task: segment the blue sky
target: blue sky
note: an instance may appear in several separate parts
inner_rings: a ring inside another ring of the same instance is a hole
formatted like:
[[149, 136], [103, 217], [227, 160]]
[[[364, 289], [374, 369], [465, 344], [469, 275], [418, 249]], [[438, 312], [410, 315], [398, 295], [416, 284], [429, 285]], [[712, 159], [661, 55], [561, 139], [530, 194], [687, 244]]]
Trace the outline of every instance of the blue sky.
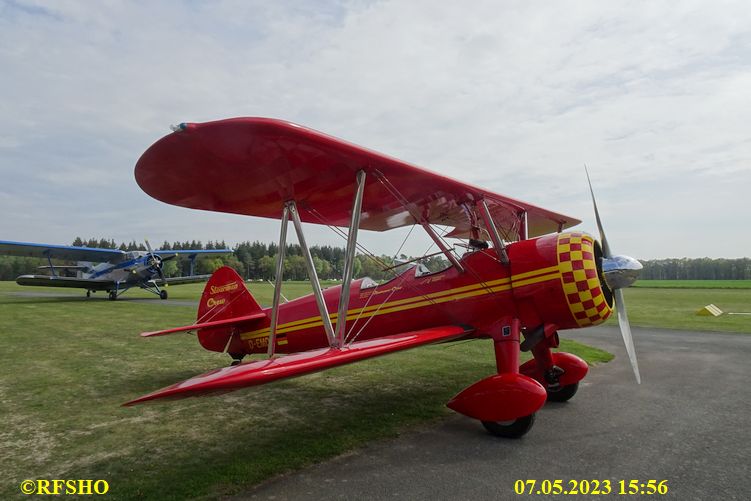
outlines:
[[[179, 121], [199, 122], [236, 116], [267, 116], [294, 121], [447, 175], [583, 219], [582, 230], [595, 231], [583, 164], [589, 165], [611, 248], [639, 258], [748, 256], [751, 245], [749, 188], [751, 184], [751, 11], [744, 2], [460, 2], [425, 1], [379, 2], [216, 2], [15, 1], [0, 1], [0, 239], [69, 244], [75, 236], [134, 240], [277, 240], [278, 224], [265, 220], [172, 207], [147, 197], [135, 183], [132, 169], [141, 153]], [[401, 237], [364, 232], [361, 239], [376, 252], [390, 253]], [[327, 228], [309, 228], [311, 242], [342, 244]], [[427, 240], [414, 234], [405, 248], [414, 255], [425, 250]]]

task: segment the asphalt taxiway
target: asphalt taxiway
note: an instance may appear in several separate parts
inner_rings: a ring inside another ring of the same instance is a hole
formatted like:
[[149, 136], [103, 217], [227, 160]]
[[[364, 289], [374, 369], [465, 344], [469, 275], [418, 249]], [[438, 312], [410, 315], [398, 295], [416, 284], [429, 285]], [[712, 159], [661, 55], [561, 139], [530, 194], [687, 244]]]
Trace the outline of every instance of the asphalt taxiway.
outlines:
[[[690, 332], [635, 328], [634, 335], [643, 384], [636, 384], [617, 328], [599, 327], [566, 332], [565, 336], [615, 353], [615, 360], [592, 369], [574, 398], [565, 404], [548, 403], [537, 415], [536, 423], [529, 434], [518, 440], [501, 439], [488, 435], [479, 423], [457, 415], [425, 428], [405, 432], [400, 438], [376, 443], [294, 474], [277, 477], [233, 499], [271, 500], [302, 499], [372, 499], [449, 500], [545, 499], [543, 495], [521, 496], [513, 493], [516, 480], [561, 480], [567, 489], [571, 480], [610, 480], [613, 491], [610, 495], [550, 496], [578, 499], [750, 499], [749, 461], [751, 457], [751, 406], [750, 402], [751, 335]], [[668, 495], [617, 495], [620, 480], [646, 482], [667, 480]]]

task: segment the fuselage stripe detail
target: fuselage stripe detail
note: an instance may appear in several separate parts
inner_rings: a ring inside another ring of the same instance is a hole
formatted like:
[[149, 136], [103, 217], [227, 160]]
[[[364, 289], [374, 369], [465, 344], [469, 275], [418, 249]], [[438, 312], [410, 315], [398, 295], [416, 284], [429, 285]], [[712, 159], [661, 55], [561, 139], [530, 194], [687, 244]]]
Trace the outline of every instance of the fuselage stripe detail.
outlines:
[[[358, 318], [366, 318], [437, 304], [499, 292], [551, 280], [559, 280], [558, 267], [550, 267], [492, 281], [483, 282], [435, 293], [418, 296], [366, 307], [348, 310], [347, 315], [348, 321]], [[315, 316], [278, 325], [277, 332], [279, 334], [323, 326], [320, 316]], [[247, 340], [269, 335], [269, 327], [240, 334], [241, 340]], [[338, 319], [338, 313], [331, 313], [329, 317], [333, 323]]]

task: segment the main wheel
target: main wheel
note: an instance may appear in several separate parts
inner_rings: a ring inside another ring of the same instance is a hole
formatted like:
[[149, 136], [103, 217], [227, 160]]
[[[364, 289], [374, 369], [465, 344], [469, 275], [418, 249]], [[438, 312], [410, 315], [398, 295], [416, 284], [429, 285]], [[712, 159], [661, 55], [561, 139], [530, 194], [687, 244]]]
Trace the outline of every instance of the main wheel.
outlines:
[[579, 382], [564, 386], [557, 390], [553, 390], [547, 389], [547, 400], [554, 402], [563, 402], [567, 401], [573, 397], [577, 393], [579, 384]]
[[487, 431], [496, 436], [507, 438], [519, 438], [527, 433], [531, 429], [535, 419], [535, 413], [527, 416], [519, 418], [513, 421], [504, 421], [500, 422], [492, 421], [482, 421], [483, 426], [485, 427]]
[[160, 299], [165, 300], [168, 298], [168, 294], [166, 290], [161, 290], [159, 294]]
[[109, 294], [109, 299], [113, 301], [115, 301], [117, 298], [118, 297], [117, 292], [113, 291], [110, 291]]
[[91, 296], [91, 291], [89, 290], [87, 290], [86, 295], [87, 298], [90, 298]]

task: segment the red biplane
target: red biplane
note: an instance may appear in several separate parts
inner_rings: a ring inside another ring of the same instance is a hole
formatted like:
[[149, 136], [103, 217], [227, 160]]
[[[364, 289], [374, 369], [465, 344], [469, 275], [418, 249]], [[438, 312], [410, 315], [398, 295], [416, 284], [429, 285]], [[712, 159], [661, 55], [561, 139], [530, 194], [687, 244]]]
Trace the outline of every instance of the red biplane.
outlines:
[[[206, 349], [230, 354], [233, 365], [211, 371], [130, 401], [127, 405], [163, 398], [177, 398], [229, 391], [321, 370], [422, 345], [473, 338], [492, 338], [498, 372], [464, 389], [447, 404], [453, 410], [479, 420], [496, 436], [519, 437], [531, 428], [535, 414], [547, 400], [570, 400], [588, 369], [586, 363], [572, 354], [550, 351], [558, 346], [558, 330], [602, 324], [617, 305], [620, 326], [637, 381], [639, 376], [621, 289], [632, 284], [641, 265], [631, 258], [611, 254], [597, 216], [602, 243], [582, 232], [562, 232], [581, 221], [436, 174], [290, 122], [263, 118], [238, 118], [212, 122], [182, 124], [147, 150], [136, 164], [135, 176], [142, 189], [158, 200], [184, 207], [280, 219], [281, 226], [273, 306], [262, 309], [231, 268], [218, 269], [203, 292], [195, 325], [141, 334], [148, 337], [195, 330], [200, 344]], [[383, 284], [366, 278], [352, 281], [358, 229], [384, 231], [410, 225], [422, 227], [446, 257], [449, 267], [434, 273], [416, 264]], [[343, 227], [348, 227], [342, 285], [321, 290], [301, 222], [327, 225], [344, 236]], [[280, 297], [288, 220], [292, 219], [312, 283], [313, 294], [281, 304]], [[466, 251], [460, 257], [445, 239], [459, 239]], [[244, 355], [265, 352], [267, 359], [241, 363]], [[533, 359], [519, 366], [519, 351], [531, 351]], [[434, 226], [449, 228], [442, 235]]]

